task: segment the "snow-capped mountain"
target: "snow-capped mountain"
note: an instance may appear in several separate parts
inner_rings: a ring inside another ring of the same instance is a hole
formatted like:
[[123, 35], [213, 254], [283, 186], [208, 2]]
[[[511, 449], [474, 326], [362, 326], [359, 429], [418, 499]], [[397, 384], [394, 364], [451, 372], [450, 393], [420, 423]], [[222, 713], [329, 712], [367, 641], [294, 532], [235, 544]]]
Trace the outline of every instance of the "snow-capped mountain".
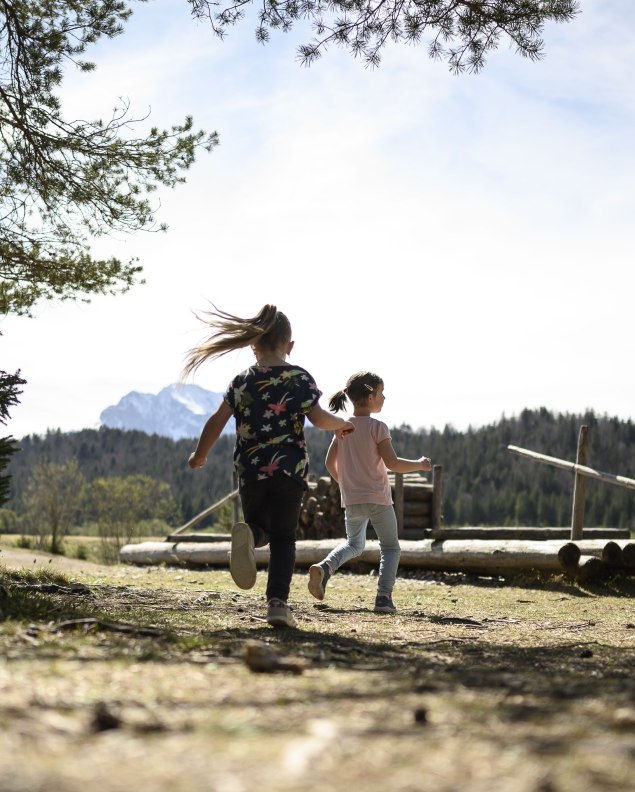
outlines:
[[[104, 427], [128, 430], [139, 430], [149, 434], [156, 434], [177, 440], [187, 438], [198, 438], [207, 418], [218, 406], [222, 399], [222, 394], [209, 391], [199, 386], [191, 384], [174, 384], [163, 388], [157, 395], [133, 391], [124, 396], [117, 405], [107, 407], [100, 413], [100, 422]], [[232, 417], [225, 428], [224, 433], [233, 433], [236, 427]]]

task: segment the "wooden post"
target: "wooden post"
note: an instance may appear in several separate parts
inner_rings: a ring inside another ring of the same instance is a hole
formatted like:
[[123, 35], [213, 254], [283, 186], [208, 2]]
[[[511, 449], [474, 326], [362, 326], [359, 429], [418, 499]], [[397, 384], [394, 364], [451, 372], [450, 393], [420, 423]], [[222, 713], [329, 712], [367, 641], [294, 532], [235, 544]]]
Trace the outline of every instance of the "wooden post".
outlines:
[[395, 473], [394, 494], [394, 504], [397, 521], [398, 533], [399, 538], [403, 537], [404, 523], [404, 477], [402, 473]]
[[442, 465], [434, 465], [432, 481], [433, 485], [432, 500], [432, 507], [431, 526], [432, 530], [440, 530], [443, 524], [442, 503]]
[[[583, 535], [584, 520], [586, 477], [578, 471], [575, 475], [572, 512], [571, 535], [571, 541], [582, 539]], [[584, 425], [580, 427], [577, 450], [576, 465], [586, 466], [588, 461], [588, 426]]]

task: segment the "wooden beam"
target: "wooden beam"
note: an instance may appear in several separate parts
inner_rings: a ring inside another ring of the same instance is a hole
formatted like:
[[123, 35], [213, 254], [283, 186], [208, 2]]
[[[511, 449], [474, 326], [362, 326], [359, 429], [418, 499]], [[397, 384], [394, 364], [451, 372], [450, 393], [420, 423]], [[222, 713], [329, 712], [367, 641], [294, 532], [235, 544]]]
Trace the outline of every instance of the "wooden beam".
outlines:
[[[566, 527], [487, 527], [483, 526], [475, 527], [443, 528], [432, 531], [431, 538], [444, 540], [453, 539], [480, 539], [503, 540], [559, 540], [566, 541], [570, 539], [570, 528]], [[630, 531], [626, 529], [604, 528], [586, 528], [584, 541], [589, 540], [630, 540]]]
[[239, 491], [236, 489], [229, 493], [214, 504], [203, 511], [190, 520], [190, 521], [171, 532], [171, 536], [173, 536], [184, 532], [188, 530], [218, 509], [226, 503], [229, 502], [238, 497]]
[[[400, 540], [401, 550], [401, 566], [450, 571], [462, 571], [485, 574], [517, 574], [533, 569], [552, 572], [563, 571], [558, 556], [559, 544], [542, 541], [496, 541], [492, 540], [442, 541], [426, 539], [422, 540]], [[124, 546], [120, 551], [120, 560], [125, 563], [140, 564], [186, 564], [228, 567], [230, 543], [172, 542], [143, 542]], [[322, 560], [341, 540], [337, 539], [298, 541], [296, 547], [296, 569], [305, 568]], [[368, 539], [364, 552], [355, 561], [379, 565], [379, 542]], [[256, 564], [265, 568], [269, 560], [269, 547], [255, 549]]]
[[[424, 539], [419, 541], [401, 540], [401, 565], [405, 567], [454, 572], [459, 571], [490, 575], [512, 575], [540, 571], [556, 574], [565, 572], [585, 580], [602, 579], [610, 568], [603, 561], [605, 541], [585, 540], [578, 544], [547, 540], [527, 541], [466, 540], [462, 541]], [[120, 552], [120, 560], [124, 563], [143, 565], [157, 565], [163, 563], [177, 565], [229, 567], [230, 542], [147, 542], [125, 545]], [[336, 539], [298, 541], [296, 548], [296, 567], [298, 571], [322, 560], [342, 540]], [[364, 552], [351, 563], [359, 562], [378, 565], [380, 558], [378, 541], [368, 540]], [[255, 549], [256, 564], [263, 569], [269, 562], [269, 547]], [[623, 556], [626, 549], [635, 550], [635, 542], [619, 541]], [[630, 572], [623, 557], [621, 568]], [[562, 554], [562, 546], [570, 548]]]
[[512, 445], [507, 445], [508, 450], [517, 455], [562, 469], [577, 473], [612, 484], [635, 490], [635, 479], [613, 474], [602, 472], [586, 466], [573, 463], [557, 458], [545, 455]]

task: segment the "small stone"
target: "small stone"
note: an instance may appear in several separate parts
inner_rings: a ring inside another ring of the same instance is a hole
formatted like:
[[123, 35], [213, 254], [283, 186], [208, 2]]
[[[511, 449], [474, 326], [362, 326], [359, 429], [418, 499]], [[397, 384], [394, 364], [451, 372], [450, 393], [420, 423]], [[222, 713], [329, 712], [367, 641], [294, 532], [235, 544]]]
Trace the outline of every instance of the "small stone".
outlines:
[[100, 702], [95, 705], [91, 726], [94, 732], [98, 732], [120, 728], [122, 724], [121, 718], [111, 711], [104, 702]]
[[415, 723], [422, 724], [426, 724], [428, 719], [428, 713], [426, 707], [419, 707], [414, 710], [414, 717]]

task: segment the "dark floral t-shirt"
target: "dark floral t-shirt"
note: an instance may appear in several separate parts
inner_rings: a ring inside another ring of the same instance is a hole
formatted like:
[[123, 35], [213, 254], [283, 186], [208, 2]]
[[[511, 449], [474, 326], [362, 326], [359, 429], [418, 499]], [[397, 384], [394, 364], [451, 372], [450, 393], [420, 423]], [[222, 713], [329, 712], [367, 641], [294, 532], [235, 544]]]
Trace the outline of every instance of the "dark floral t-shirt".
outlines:
[[305, 414], [317, 404], [321, 394], [312, 377], [304, 368], [291, 365], [279, 365], [268, 367], [252, 366], [233, 379], [224, 395], [224, 399], [233, 411], [236, 422], [236, 441], [234, 455], [234, 462], [239, 484], [263, 479], [282, 473], [290, 476], [306, 488], [306, 479], [308, 472], [308, 456], [304, 434]]

